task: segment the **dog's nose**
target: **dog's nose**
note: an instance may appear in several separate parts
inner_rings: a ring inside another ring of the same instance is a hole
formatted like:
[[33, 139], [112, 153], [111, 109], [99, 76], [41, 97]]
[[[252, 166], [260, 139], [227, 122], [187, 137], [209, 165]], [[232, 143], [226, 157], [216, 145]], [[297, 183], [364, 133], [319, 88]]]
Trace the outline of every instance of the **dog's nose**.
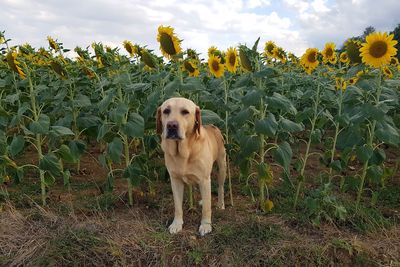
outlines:
[[177, 121], [169, 121], [167, 124], [167, 129], [170, 130], [177, 130], [179, 125]]

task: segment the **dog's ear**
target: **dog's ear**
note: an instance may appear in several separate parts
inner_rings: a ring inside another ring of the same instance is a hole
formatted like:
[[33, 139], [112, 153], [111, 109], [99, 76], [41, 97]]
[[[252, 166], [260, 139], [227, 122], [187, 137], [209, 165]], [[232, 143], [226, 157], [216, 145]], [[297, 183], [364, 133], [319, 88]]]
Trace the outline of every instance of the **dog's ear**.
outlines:
[[156, 117], [156, 130], [157, 134], [162, 134], [163, 129], [162, 128], [161, 113], [161, 108], [160, 106], [157, 110]]
[[196, 107], [195, 114], [195, 124], [194, 129], [197, 133], [198, 134], [200, 135], [200, 131], [202, 124], [201, 115], [201, 111], [199, 107]]

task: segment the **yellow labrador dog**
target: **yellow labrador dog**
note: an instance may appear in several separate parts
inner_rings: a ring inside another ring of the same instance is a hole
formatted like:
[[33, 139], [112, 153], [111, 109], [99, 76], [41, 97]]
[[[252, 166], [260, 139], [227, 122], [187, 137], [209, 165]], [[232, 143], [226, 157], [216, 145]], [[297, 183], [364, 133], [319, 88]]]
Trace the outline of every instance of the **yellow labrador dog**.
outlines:
[[200, 110], [198, 106], [190, 100], [183, 98], [170, 98], [163, 103], [158, 109], [156, 118], [157, 124], [157, 131], [161, 136], [162, 141], [161, 146], [164, 153], [166, 167], [170, 175], [175, 209], [174, 219], [168, 230], [172, 234], [177, 233], [182, 230], [183, 220], [183, 212], [182, 208], [184, 189], [184, 184], [199, 184], [202, 201], [202, 218], [199, 230], [200, 235], [203, 236], [212, 231], [211, 222], [211, 173], [214, 161], [217, 162], [219, 171], [218, 178], [218, 207], [224, 210], [224, 183], [226, 175], [226, 155], [223, 138], [219, 129], [212, 125], [202, 126]]

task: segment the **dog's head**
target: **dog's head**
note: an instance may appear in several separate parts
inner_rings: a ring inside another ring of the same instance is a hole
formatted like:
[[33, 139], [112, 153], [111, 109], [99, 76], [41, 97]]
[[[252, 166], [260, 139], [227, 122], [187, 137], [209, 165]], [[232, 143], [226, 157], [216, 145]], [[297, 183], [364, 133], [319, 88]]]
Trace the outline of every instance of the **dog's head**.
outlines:
[[196, 134], [200, 134], [201, 124], [201, 119], [200, 108], [194, 103], [190, 100], [185, 98], [171, 98], [167, 100], [158, 108], [156, 116], [157, 133], [162, 135], [163, 138], [168, 139], [178, 140], [182, 140], [194, 133]]

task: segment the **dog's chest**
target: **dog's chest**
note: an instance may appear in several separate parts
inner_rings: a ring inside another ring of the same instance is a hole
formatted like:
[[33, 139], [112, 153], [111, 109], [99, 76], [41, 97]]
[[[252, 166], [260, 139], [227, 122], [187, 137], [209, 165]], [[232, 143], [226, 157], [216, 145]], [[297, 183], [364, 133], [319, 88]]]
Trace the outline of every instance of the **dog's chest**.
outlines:
[[198, 165], [199, 164], [194, 164], [189, 161], [186, 159], [178, 157], [168, 157], [167, 155], [166, 160], [166, 164], [168, 171], [172, 177], [180, 179], [186, 183], [188, 184], [197, 183], [201, 180], [202, 173]]

